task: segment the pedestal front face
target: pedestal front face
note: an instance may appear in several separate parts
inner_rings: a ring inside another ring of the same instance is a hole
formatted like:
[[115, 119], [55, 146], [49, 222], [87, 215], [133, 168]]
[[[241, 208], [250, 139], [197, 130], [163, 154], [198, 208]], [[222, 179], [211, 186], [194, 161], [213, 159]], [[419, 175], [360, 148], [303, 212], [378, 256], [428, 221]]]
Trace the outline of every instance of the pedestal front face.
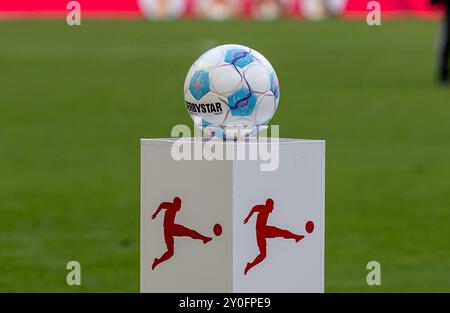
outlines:
[[[260, 162], [252, 161], [235, 161], [233, 171], [233, 292], [324, 292], [324, 155], [325, 144], [321, 141], [280, 141], [279, 154], [279, 165], [276, 171], [260, 171]], [[245, 225], [243, 221], [255, 205], [263, 205], [256, 211]]]
[[[267, 165], [267, 161], [234, 160], [223, 161], [191, 160], [175, 161], [170, 154], [173, 140], [161, 139], [142, 139], [141, 144], [141, 292], [324, 292], [324, 166], [325, 143], [321, 141], [297, 140], [280, 140], [278, 146], [277, 167], [270, 171], [261, 171], [261, 163]], [[228, 143], [225, 145], [250, 145], [255, 143]], [[192, 151], [199, 149], [192, 145]]]

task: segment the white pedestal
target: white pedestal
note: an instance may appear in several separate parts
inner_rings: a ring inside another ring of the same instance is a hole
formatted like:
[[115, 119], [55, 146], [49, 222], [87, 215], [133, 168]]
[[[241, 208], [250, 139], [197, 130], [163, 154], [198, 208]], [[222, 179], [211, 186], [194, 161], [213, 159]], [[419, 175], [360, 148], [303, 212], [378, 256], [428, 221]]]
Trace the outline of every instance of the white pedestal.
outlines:
[[[325, 142], [318, 140], [295, 140], [279, 139], [279, 167], [274, 171], [261, 171], [261, 164], [269, 162], [258, 160], [174, 160], [171, 154], [174, 139], [141, 139], [141, 292], [324, 292], [324, 208]], [[224, 148], [231, 146], [237, 151], [239, 146], [249, 149], [256, 142], [228, 142], [219, 144]], [[201, 142], [188, 141], [193, 153], [203, 152]], [[254, 206], [257, 210], [245, 224], [244, 221]], [[163, 202], [162, 208], [153, 220], [152, 215]]]

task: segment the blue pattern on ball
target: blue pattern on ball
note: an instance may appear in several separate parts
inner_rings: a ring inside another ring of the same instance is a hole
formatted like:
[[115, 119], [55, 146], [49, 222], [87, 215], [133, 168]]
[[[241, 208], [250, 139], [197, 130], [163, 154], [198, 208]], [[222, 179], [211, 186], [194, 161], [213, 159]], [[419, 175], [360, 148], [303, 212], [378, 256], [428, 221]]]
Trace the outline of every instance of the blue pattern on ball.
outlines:
[[225, 138], [226, 136], [225, 132], [220, 128], [215, 128], [214, 131], [214, 136], [217, 137], [221, 138]]
[[273, 94], [276, 98], [277, 100], [279, 97], [279, 85], [278, 80], [275, 73], [273, 72], [271, 72], [270, 75], [270, 90], [271, 90]]
[[197, 100], [199, 100], [204, 96], [210, 91], [209, 85], [209, 81], [208, 72], [204, 71], [201, 70], [194, 73], [192, 77], [189, 85], [189, 89], [193, 97]]
[[232, 116], [247, 116], [251, 115], [253, 111], [256, 104], [256, 98], [251, 92], [251, 91], [246, 88], [239, 88], [235, 93], [228, 97], [228, 103], [230, 107]]
[[201, 123], [199, 124], [203, 127], [206, 127], [212, 124], [204, 119], [201, 119]]
[[254, 59], [250, 54], [249, 52], [242, 49], [231, 49], [226, 52], [225, 58], [225, 62], [232, 64], [240, 68], [242, 68], [251, 63], [255, 60]]

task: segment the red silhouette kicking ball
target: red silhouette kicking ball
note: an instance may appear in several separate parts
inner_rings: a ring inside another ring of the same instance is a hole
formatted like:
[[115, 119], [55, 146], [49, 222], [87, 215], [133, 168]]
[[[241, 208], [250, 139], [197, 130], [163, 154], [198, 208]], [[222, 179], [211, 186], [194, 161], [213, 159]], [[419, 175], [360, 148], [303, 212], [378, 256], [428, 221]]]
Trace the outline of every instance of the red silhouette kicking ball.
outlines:
[[307, 233], [312, 233], [314, 230], [314, 223], [312, 221], [308, 221], [305, 226], [305, 229]]
[[219, 224], [215, 224], [213, 228], [213, 231], [216, 236], [220, 236], [222, 233], [222, 226]]

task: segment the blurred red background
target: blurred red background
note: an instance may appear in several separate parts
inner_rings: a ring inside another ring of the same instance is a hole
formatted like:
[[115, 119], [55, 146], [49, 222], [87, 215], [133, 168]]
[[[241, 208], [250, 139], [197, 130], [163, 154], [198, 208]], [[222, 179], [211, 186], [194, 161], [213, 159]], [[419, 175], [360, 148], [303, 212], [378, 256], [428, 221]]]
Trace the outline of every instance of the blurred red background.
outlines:
[[[68, 12], [66, 7], [70, 0], [0, 0], [0, 18], [6, 19], [25, 18], [65, 18]], [[77, 0], [81, 6], [81, 11], [84, 18], [143, 18], [144, 16], [140, 9], [139, 0]], [[416, 17], [423, 18], [434, 18], [440, 16], [441, 8], [429, 5], [429, 0], [378, 0], [381, 6], [382, 16], [390, 18]], [[365, 18], [368, 12], [366, 7], [369, 0], [343, 0], [342, 11], [338, 14], [346, 18]], [[308, 1], [321, 1], [319, 0], [282, 0], [278, 2], [283, 8], [284, 16], [298, 17], [302, 17], [302, 4]], [[242, 14], [247, 17], [252, 15], [250, 11], [256, 2], [260, 3], [266, 0], [237, 0]], [[161, 0], [162, 1], [184, 1], [186, 9], [192, 8], [193, 4], [208, 0]], [[151, 0], [140, 0], [142, 2]]]

